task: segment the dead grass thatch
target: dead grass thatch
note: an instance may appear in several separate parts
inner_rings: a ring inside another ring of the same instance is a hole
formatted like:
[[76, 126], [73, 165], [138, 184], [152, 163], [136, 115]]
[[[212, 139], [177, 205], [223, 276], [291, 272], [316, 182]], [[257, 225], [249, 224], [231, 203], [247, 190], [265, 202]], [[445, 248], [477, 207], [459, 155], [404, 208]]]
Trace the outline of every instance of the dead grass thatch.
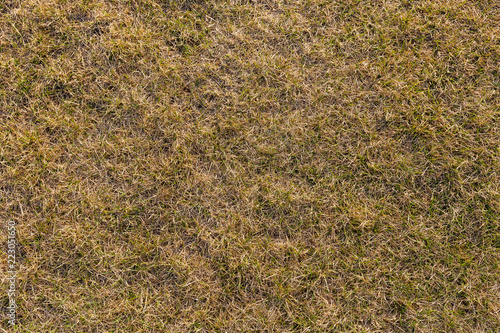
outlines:
[[[316, 0], [73, 0], [4, 0], [0, 2], [0, 220], [18, 222], [18, 325], [15, 332], [496, 332], [500, 330], [500, 8], [498, 0], [344, 1]], [[1, 297], [4, 310], [9, 300], [4, 292]], [[7, 255], [2, 255], [2, 270], [7, 266]], [[4, 315], [1, 327], [11, 330]]]

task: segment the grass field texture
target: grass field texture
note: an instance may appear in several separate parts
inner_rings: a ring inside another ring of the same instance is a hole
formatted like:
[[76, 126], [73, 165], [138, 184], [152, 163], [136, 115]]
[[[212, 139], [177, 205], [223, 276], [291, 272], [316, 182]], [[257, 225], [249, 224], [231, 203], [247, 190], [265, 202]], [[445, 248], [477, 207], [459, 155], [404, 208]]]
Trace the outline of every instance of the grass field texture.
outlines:
[[5, 278], [2, 283], [0, 328], [7, 332], [500, 332], [500, 0], [370, 1], [344, 0], [101, 0], [0, 0], [0, 214], [2, 251], [0, 269], [7, 271], [7, 220], [17, 222], [17, 326], [11, 327], [5, 314], [8, 301]]

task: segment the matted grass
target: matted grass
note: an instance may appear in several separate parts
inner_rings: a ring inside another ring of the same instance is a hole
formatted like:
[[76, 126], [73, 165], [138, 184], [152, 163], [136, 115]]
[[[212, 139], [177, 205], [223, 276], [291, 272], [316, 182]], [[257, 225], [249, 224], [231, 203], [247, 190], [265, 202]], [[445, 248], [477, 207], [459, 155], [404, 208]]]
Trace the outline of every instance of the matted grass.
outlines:
[[[12, 1], [0, 1], [0, 220], [18, 222], [18, 327], [11, 329], [4, 314], [1, 324], [8, 331], [33, 332], [500, 332], [500, 4], [497, 0], [453, 1], [200, 0]], [[1, 258], [2, 271], [6, 271], [7, 257], [4, 251]], [[1, 294], [3, 312], [9, 301], [5, 292]], [[2, 228], [2, 243], [7, 239], [6, 228]]]

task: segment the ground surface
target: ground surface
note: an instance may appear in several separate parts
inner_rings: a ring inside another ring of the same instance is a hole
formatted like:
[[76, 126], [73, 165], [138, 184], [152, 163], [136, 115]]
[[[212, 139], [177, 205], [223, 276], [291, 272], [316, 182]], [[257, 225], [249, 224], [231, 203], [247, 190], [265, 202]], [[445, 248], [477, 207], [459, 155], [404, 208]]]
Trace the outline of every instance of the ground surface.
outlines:
[[[18, 223], [18, 327], [12, 330], [3, 315], [1, 325], [7, 331], [28, 332], [494, 332], [500, 331], [500, 3], [496, 1], [408, 1], [246, 0], [14, 1], [0, 1], [0, 219], [3, 224], [12, 219]], [[9, 300], [3, 291], [0, 297], [3, 314]], [[6, 270], [6, 246], [1, 258], [2, 271]], [[6, 242], [6, 228], [2, 227], [2, 243]]]

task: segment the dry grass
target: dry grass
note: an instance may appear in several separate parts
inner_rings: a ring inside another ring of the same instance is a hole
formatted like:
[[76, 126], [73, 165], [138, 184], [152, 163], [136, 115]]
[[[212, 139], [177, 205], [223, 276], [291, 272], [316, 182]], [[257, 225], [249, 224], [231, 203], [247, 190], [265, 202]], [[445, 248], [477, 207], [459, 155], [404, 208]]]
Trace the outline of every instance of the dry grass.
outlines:
[[[17, 220], [19, 237], [18, 327], [11, 330], [4, 315], [1, 325], [9, 331], [23, 332], [500, 332], [500, 4], [497, 0], [347, 1], [309, 0], [71, 0], [2, 0], [0, 4], [0, 221]], [[9, 301], [4, 292], [1, 297], [3, 310]], [[2, 254], [2, 270], [6, 268], [6, 254]]]

